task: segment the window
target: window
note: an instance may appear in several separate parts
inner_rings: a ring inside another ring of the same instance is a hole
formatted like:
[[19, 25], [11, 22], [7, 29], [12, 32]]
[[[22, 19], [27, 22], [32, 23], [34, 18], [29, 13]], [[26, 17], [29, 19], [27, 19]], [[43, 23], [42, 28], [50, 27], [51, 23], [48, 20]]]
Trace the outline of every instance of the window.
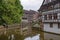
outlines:
[[53, 19], [52, 18], [52, 14], [49, 14], [49, 20]]
[[50, 23], [50, 28], [54, 27], [53, 26], [53, 23]]
[[48, 7], [49, 10], [53, 9], [53, 5], [52, 5]]
[[60, 28], [60, 23], [58, 23], [58, 28]]
[[57, 13], [53, 15], [55, 20], [57, 19]]
[[47, 20], [47, 15], [44, 15], [44, 20]]

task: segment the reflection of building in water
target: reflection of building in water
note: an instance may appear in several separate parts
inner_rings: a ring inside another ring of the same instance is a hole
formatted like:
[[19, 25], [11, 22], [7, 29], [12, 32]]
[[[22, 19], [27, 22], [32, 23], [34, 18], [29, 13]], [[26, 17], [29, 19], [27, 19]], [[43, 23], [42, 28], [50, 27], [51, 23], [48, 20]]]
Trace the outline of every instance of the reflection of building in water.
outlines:
[[60, 35], [57, 35], [48, 33], [44, 33], [44, 36], [45, 40], [60, 40]]
[[21, 23], [21, 34], [24, 35], [30, 35], [31, 33], [31, 28], [30, 24], [27, 19], [28, 18], [23, 17]]
[[[24, 30], [24, 34], [31, 34], [31, 28], [32, 30], [31, 26], [32, 28], [32, 24], [33, 20], [34, 22], [38, 20], [37, 17], [38, 19], [38, 12], [31, 10], [24, 10], [24, 13], [22, 19], [21, 26], [21, 30]], [[20, 32], [23, 33], [23, 31]]]
[[[44, 28], [43, 32], [44, 31], [49, 32], [56, 34], [60, 34], [60, 0], [44, 0], [41, 7], [40, 6], [39, 12], [43, 13], [42, 14], [42, 20]], [[47, 36], [52, 37], [54, 36], [49, 36], [48, 34], [43, 37]], [[55, 40], [58, 40], [59, 36], [58, 38]], [[53, 39], [56, 38], [55, 36]], [[46, 38], [46, 40], [47, 40], [47, 39]], [[51, 38], [51, 40], [52, 40], [52, 39]]]

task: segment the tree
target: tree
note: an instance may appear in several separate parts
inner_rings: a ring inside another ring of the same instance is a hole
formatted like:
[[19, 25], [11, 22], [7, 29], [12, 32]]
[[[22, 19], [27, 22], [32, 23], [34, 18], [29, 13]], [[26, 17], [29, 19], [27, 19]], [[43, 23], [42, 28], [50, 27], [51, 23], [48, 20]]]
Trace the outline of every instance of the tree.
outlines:
[[23, 8], [21, 4], [20, 0], [0, 0], [0, 25], [4, 24], [3, 23], [7, 24], [11, 24], [20, 23], [21, 19], [21, 17], [23, 14]]

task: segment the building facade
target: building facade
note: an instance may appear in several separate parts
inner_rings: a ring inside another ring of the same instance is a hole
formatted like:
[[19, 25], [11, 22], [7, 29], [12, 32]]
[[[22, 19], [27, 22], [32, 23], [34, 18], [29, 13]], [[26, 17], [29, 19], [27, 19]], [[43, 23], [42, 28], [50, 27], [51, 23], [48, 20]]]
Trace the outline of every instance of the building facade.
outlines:
[[37, 21], [39, 13], [33, 10], [24, 10], [24, 15], [27, 19], [29, 21]]
[[21, 34], [22, 34], [26, 35], [24, 34], [30, 35], [31, 34], [33, 25], [32, 24], [33, 21], [38, 21], [36, 20], [38, 17], [38, 12], [37, 12], [33, 10], [24, 10], [24, 12], [21, 23], [21, 31], [22, 29]]
[[[42, 17], [43, 29], [42, 27], [43, 31], [48, 32], [48, 33], [44, 33], [44, 38], [47, 40], [60, 40], [59, 36], [60, 38], [60, 36], [53, 35], [56, 34], [60, 34], [60, 0], [43, 0], [43, 2], [39, 10], [38, 11], [42, 14], [41, 19]], [[54, 34], [47, 34], [49, 33], [53, 33]], [[48, 38], [47, 39], [47, 37], [48, 37]]]
[[42, 14], [42, 20], [44, 27], [44, 31], [51, 32], [55, 33], [60, 34], [60, 1], [58, 0], [44, 0], [44, 1], [40, 9], [40, 11]]

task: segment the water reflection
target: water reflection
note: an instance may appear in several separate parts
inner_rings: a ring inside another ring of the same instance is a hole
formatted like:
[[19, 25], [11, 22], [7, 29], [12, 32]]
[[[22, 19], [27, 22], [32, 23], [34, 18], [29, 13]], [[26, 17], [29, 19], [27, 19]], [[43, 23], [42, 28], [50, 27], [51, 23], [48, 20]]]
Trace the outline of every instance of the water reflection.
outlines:
[[[60, 35], [49, 33], [43, 32], [44, 34], [44, 40], [60, 40]], [[38, 34], [32, 37], [28, 37], [23, 40], [41, 40], [41, 34]]]
[[23, 40], [40, 40], [40, 34], [39, 34], [37, 35], [36, 35], [32, 37], [28, 37]]
[[44, 33], [44, 39], [47, 40], [60, 40], [60, 35], [53, 34], [49, 33]]

